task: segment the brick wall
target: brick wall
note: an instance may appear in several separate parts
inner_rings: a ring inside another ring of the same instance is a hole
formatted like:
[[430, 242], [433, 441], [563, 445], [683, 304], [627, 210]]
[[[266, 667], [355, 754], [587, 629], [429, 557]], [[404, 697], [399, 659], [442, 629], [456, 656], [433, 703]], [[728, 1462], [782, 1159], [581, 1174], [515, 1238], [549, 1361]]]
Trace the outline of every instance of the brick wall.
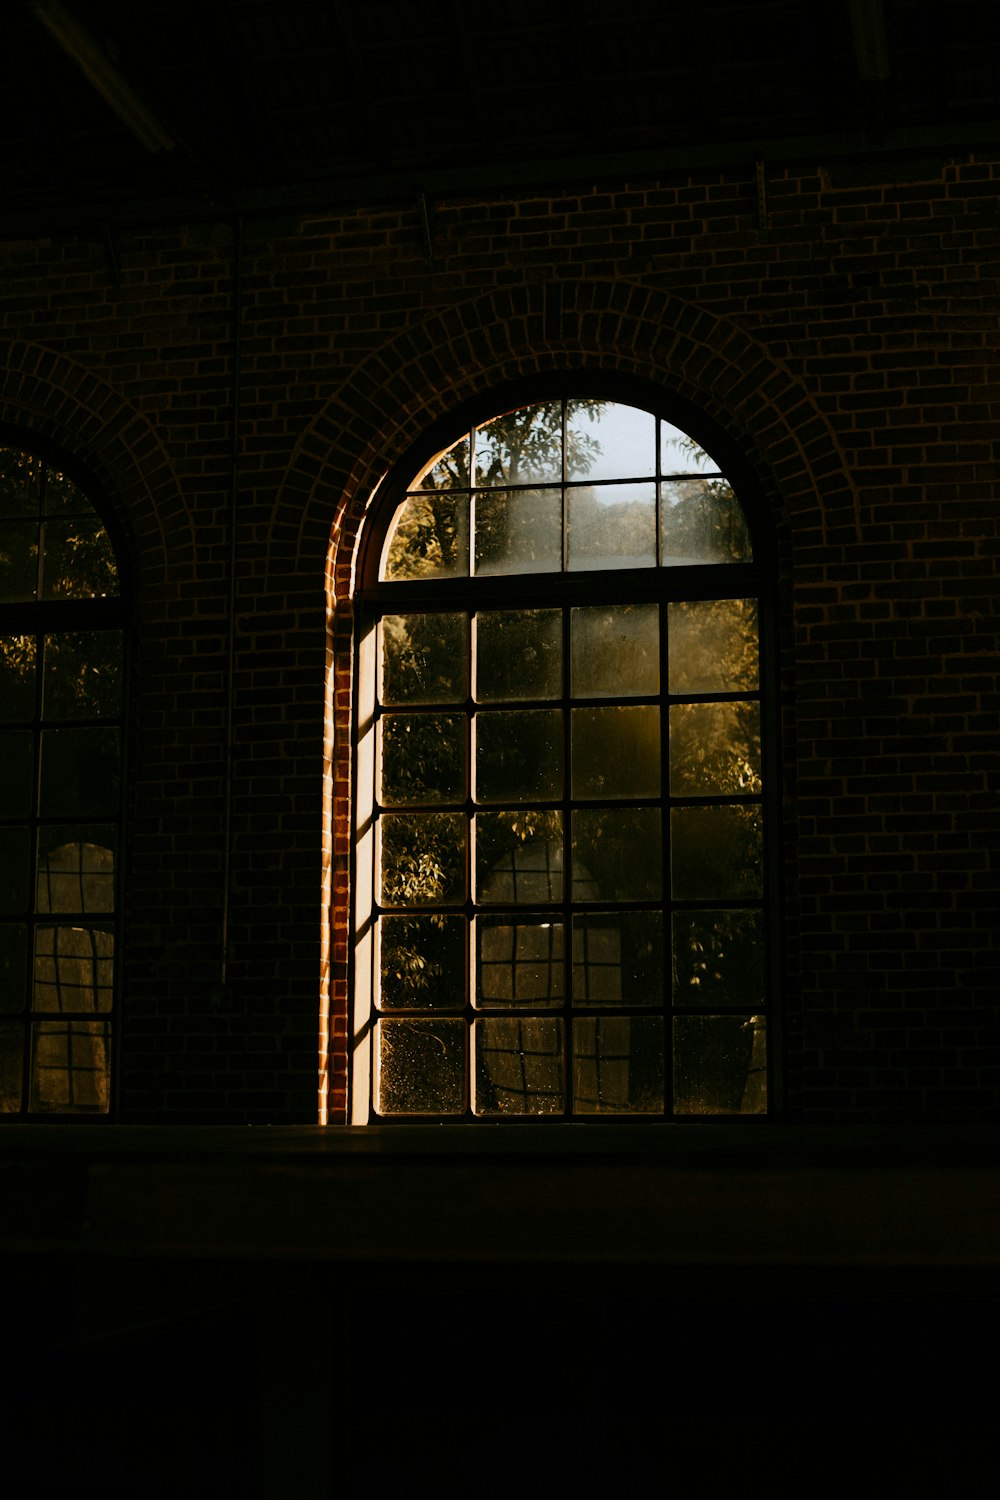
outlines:
[[[344, 1110], [351, 573], [364, 504], [381, 476], [430, 423], [490, 386], [546, 369], [615, 371], [650, 381], [706, 410], [753, 467], [773, 517], [779, 562], [785, 889], [784, 1105], [792, 1121], [996, 1119], [1000, 1075], [996, 947], [997, 535], [996, 324], [1000, 301], [999, 161], [944, 159], [768, 171], [769, 220], [761, 232], [753, 172], [441, 199], [429, 205], [429, 245], [419, 204], [400, 201], [319, 215], [118, 227], [111, 256], [100, 232], [0, 245], [0, 420], [77, 452], [119, 521], [135, 590], [127, 928], [119, 1117], [128, 1121], [309, 1122], [316, 1119], [318, 1017], [330, 1014], [329, 1118]], [[223, 890], [230, 892], [223, 974]]]

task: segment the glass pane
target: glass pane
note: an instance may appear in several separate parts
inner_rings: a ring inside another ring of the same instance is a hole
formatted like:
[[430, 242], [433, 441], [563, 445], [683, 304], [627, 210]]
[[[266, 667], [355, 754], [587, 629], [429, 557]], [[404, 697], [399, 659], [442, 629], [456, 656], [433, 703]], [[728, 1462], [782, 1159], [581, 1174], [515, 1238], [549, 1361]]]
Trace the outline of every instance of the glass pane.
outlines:
[[667, 421], [660, 421], [660, 440], [661, 444], [660, 469], [662, 474], [718, 476], [718, 466], [712, 457], [701, 448], [695, 440]]
[[518, 408], [493, 419], [476, 430], [476, 482], [478, 486], [503, 487], [511, 485], [559, 482], [562, 477], [562, 402], [552, 402]]
[[0, 1024], [0, 1114], [18, 1113], [21, 1109], [24, 1031], [21, 1023], [13, 1024]]
[[745, 1009], [763, 1009], [765, 990], [763, 924], [762, 912], [754, 910], [675, 911], [673, 918], [673, 951], [674, 1003], [679, 1006], [739, 1006]]
[[467, 695], [468, 619], [463, 613], [429, 614], [385, 615], [380, 624], [380, 702], [389, 705], [463, 702]]
[[564, 939], [562, 923], [549, 920], [542, 916], [518, 915], [478, 917], [476, 924], [477, 956], [476, 1003], [479, 1007], [528, 1005], [538, 1008], [562, 1003], [564, 993], [563, 972]]
[[750, 538], [743, 511], [730, 486], [724, 479], [697, 479], [665, 481], [661, 490], [661, 544], [663, 560], [666, 565], [742, 562], [751, 560]]
[[28, 635], [0, 636], [0, 722], [11, 723], [34, 719], [36, 704], [36, 637]]
[[123, 639], [118, 631], [90, 632], [63, 633], [45, 636], [43, 688], [43, 716], [46, 720], [115, 717], [121, 712]]
[[381, 963], [380, 968], [380, 1008], [389, 1009], [462, 1008], [466, 998], [465, 918], [457, 915], [434, 914], [382, 917], [379, 923]]
[[764, 1017], [757, 1015], [727, 1016], [677, 1016], [674, 1021], [674, 1109], [677, 1114], [753, 1114], [766, 1112], [766, 1034]]
[[381, 1020], [376, 1027], [375, 1047], [376, 1065], [376, 1112], [380, 1114], [463, 1114], [465, 1107], [465, 1023], [459, 1019], [448, 1019], [439, 1016], [432, 1019]]
[[595, 480], [652, 477], [655, 472], [655, 445], [656, 419], [651, 413], [629, 406], [606, 402], [588, 400], [567, 402], [567, 441], [568, 477], [587, 477]]
[[578, 1018], [573, 1025], [574, 1114], [611, 1113], [661, 1113], [664, 1108], [664, 1024], [661, 1017], [638, 1017], [605, 1016]]
[[36, 909], [39, 913], [88, 913], [113, 912], [115, 902], [115, 881], [114, 830], [108, 826], [45, 827], [39, 831]]
[[580, 798], [658, 797], [660, 791], [660, 753], [659, 708], [652, 706], [574, 708], [571, 715], [572, 796]]
[[467, 435], [440, 454], [427, 465], [408, 487], [412, 491], [445, 491], [470, 488], [470, 441]]
[[28, 828], [23, 827], [0, 827], [0, 912], [7, 914], [21, 914], [26, 912], [29, 891], [30, 851]]
[[38, 517], [40, 504], [42, 461], [15, 448], [0, 448], [0, 518]]
[[475, 799], [481, 802], [524, 802], [559, 798], [563, 790], [563, 746], [562, 715], [560, 710], [524, 710], [476, 715], [474, 721], [476, 752]]
[[0, 924], [0, 1012], [19, 1013], [24, 1009], [26, 996], [27, 958], [27, 927], [22, 923]]
[[623, 911], [611, 913], [590, 913], [573, 917], [573, 1003], [578, 1006], [589, 1006], [619, 1004], [657, 1006], [662, 1005], [664, 982], [663, 942], [663, 917], [659, 911]]
[[116, 814], [118, 805], [119, 757], [119, 739], [117, 729], [67, 729], [42, 731], [40, 811], [43, 816]]
[[571, 610], [572, 692], [575, 697], [625, 697], [655, 695], [659, 690], [659, 610], [656, 604], [641, 605], [589, 606]]
[[474, 1080], [474, 1110], [477, 1115], [544, 1115], [563, 1112], [564, 1106], [563, 1021], [554, 1017], [526, 1019], [480, 1018], [473, 1023], [473, 1042], [475, 1057]]
[[660, 808], [616, 808], [584, 809], [572, 813], [573, 859], [573, 899], [582, 901], [603, 900], [639, 901], [660, 899], [662, 884], [662, 828]]
[[563, 896], [563, 858], [562, 813], [524, 809], [478, 814], [475, 819], [477, 900], [483, 903], [534, 904], [561, 901]]
[[33, 757], [35, 737], [31, 730], [11, 733], [0, 734], [0, 765], [3, 769], [0, 779], [0, 817], [27, 817], [33, 810], [34, 772]]
[[60, 1020], [36, 1022], [33, 1028], [32, 1044], [30, 1109], [34, 1112], [107, 1112], [110, 1104], [110, 1023], [103, 1021]]
[[562, 502], [560, 489], [517, 491], [496, 490], [477, 493], [475, 504], [475, 569], [478, 576], [503, 575], [560, 571], [562, 564]]
[[575, 571], [652, 567], [656, 565], [656, 516], [655, 485], [649, 484], [588, 486], [567, 491], [568, 568]]
[[670, 790], [675, 795], [715, 794], [759, 794], [762, 788], [760, 749], [760, 713], [758, 703], [709, 703], [677, 705], [670, 708]]
[[94, 513], [93, 506], [86, 496], [68, 476], [49, 465], [45, 465], [42, 501], [42, 509], [44, 515], [75, 514], [93, 517]]
[[469, 513], [469, 496], [459, 492], [455, 495], [411, 496], [399, 506], [387, 539], [379, 577], [390, 581], [467, 576], [469, 565], [468, 521]]
[[37, 1011], [73, 1012], [108, 1011], [112, 1008], [114, 968], [114, 931], [109, 928], [67, 926], [37, 926], [35, 933], [33, 1008]]
[[562, 690], [562, 618], [560, 610], [541, 610], [481, 612], [476, 616], [476, 698], [482, 702], [558, 697]]
[[671, 813], [671, 862], [673, 895], [675, 899], [720, 899], [758, 896], [762, 894], [762, 816], [760, 807], [755, 804], [747, 807], [725, 806], [674, 808]]
[[457, 903], [465, 898], [466, 817], [457, 813], [433, 814], [386, 814], [378, 822], [380, 842], [380, 901], [387, 906], [408, 906], [432, 903]]
[[758, 684], [757, 600], [747, 599], [675, 602], [668, 606], [668, 690], [672, 694], [754, 691]]
[[431, 714], [388, 714], [381, 719], [380, 798], [386, 804], [439, 802], [464, 800], [466, 784], [465, 765], [465, 717]]
[[43, 597], [47, 599], [58, 598], [94, 598], [118, 596], [118, 585], [116, 563], [110, 540], [100, 521], [92, 514], [69, 520], [47, 520], [44, 525], [45, 553], [43, 561]]
[[23, 602], [35, 600], [37, 587], [39, 526], [35, 521], [23, 522], [5, 522], [0, 545], [0, 602]]

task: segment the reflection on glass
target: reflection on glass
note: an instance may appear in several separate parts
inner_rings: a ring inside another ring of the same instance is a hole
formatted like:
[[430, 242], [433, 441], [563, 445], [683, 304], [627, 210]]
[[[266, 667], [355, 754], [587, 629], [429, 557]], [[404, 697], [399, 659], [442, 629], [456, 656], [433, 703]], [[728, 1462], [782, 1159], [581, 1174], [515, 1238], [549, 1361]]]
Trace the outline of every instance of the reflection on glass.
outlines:
[[0, 923], [0, 1012], [21, 1012], [25, 1003], [25, 983], [27, 971], [27, 926], [22, 923]]
[[761, 792], [760, 725], [759, 704], [750, 702], [677, 704], [670, 709], [670, 790], [674, 795], [687, 796], [705, 793], [716, 795], [733, 794], [755, 795]]
[[0, 602], [26, 602], [35, 599], [37, 589], [39, 528], [37, 522], [7, 522], [3, 529], [3, 541], [0, 547]]
[[14, 1024], [6, 1023], [0, 1024], [0, 1114], [18, 1113], [21, 1105], [24, 1038], [22, 1024], [18, 1022]]
[[476, 900], [486, 904], [538, 904], [563, 900], [563, 878], [562, 814], [554, 811], [519, 809], [477, 814], [475, 820], [476, 864]]
[[655, 486], [651, 484], [586, 486], [569, 490], [567, 495], [568, 567], [571, 571], [585, 571], [653, 567], [656, 563], [656, 517]]
[[563, 1022], [554, 1016], [530, 1019], [480, 1018], [473, 1023], [474, 1069], [474, 1110], [477, 1115], [543, 1115], [562, 1112], [564, 1108]]
[[99, 1113], [108, 1111], [110, 1102], [110, 1024], [104, 1021], [60, 1020], [35, 1022], [32, 1030], [31, 1087], [31, 1110], [38, 1113], [75, 1112]]
[[676, 1114], [753, 1114], [766, 1112], [766, 1034], [764, 1017], [759, 1015], [677, 1016], [674, 1021], [674, 1109]]
[[658, 796], [660, 789], [660, 755], [659, 708], [652, 706], [610, 706], [574, 709], [571, 714], [572, 796], [580, 798], [620, 798]]
[[559, 482], [562, 477], [562, 402], [551, 402], [522, 407], [494, 418], [476, 430], [476, 484], [487, 487]]
[[380, 954], [380, 1007], [386, 1009], [460, 1008], [465, 1002], [465, 919], [458, 915], [436, 913], [425, 915], [385, 916], [379, 920]]
[[654, 604], [590, 606], [572, 609], [571, 616], [572, 691], [574, 697], [625, 697], [653, 695], [659, 691], [659, 608]]
[[538, 1007], [561, 1004], [563, 997], [563, 925], [540, 916], [526, 917], [519, 914], [479, 917], [476, 923], [478, 956], [477, 961], [476, 1004], [480, 1007], [530, 1005]]
[[524, 802], [559, 798], [563, 789], [563, 752], [562, 715], [559, 710], [523, 710], [510, 712], [502, 711], [476, 715], [474, 722], [476, 753], [475, 799], [481, 802]]
[[716, 600], [674, 602], [668, 606], [668, 690], [672, 694], [754, 691], [758, 684], [758, 648], [756, 599], [724, 599]]
[[380, 799], [387, 804], [457, 801], [465, 797], [465, 721], [463, 717], [432, 714], [411, 714], [386, 714], [381, 718]]
[[35, 699], [36, 637], [27, 635], [0, 636], [0, 722], [11, 723], [34, 719]]
[[87, 632], [63, 632], [45, 637], [43, 687], [43, 716], [46, 720], [115, 717], [121, 711], [123, 638], [119, 631]]
[[0, 765], [3, 769], [0, 775], [0, 817], [27, 817], [33, 810], [33, 759], [34, 735], [31, 730], [0, 734]]
[[655, 449], [656, 419], [651, 413], [616, 403], [587, 402], [575, 407], [571, 403], [567, 415], [567, 441], [570, 452], [580, 454], [575, 470], [594, 480], [602, 479], [651, 477], [655, 472], [656, 454]]
[[475, 500], [475, 572], [480, 576], [560, 571], [562, 564], [562, 501], [559, 489], [540, 489], [527, 491], [492, 490], [478, 493]]
[[375, 1029], [376, 1082], [375, 1109], [380, 1115], [403, 1114], [452, 1114], [465, 1112], [465, 1025], [462, 1019], [432, 1018], [380, 1019]]
[[762, 817], [760, 807], [755, 804], [750, 806], [675, 807], [671, 812], [671, 854], [672, 888], [675, 899], [727, 899], [760, 896], [762, 892]]
[[737, 1006], [747, 1009], [762, 1009], [765, 995], [763, 917], [759, 910], [715, 909], [675, 912], [673, 918], [673, 951], [674, 1003], [680, 1006]]
[[469, 495], [460, 494], [412, 495], [399, 506], [388, 534], [379, 576], [389, 581], [467, 576], [469, 564], [468, 529]]
[[483, 611], [476, 615], [476, 698], [481, 702], [507, 701], [558, 697], [562, 689], [562, 619], [560, 611], [552, 609]]
[[45, 827], [39, 833], [36, 909], [39, 913], [96, 913], [113, 911], [115, 895], [115, 865], [113, 847], [113, 829], [106, 827], [77, 827], [73, 828]]
[[721, 478], [695, 478], [667, 481], [661, 486], [661, 543], [663, 562], [668, 565], [742, 562], [751, 560], [750, 539], [743, 512], [729, 484]]
[[44, 598], [95, 598], [116, 596], [118, 592], [117, 572], [114, 554], [109, 538], [99, 520], [92, 514], [67, 520], [47, 520], [44, 525], [45, 550], [42, 569]]
[[468, 434], [427, 464], [408, 488], [413, 491], [444, 491], [469, 488], [470, 483], [470, 469], [469, 465], [470, 443]]
[[380, 848], [380, 903], [395, 907], [458, 902], [464, 898], [466, 820], [460, 812], [430, 814], [385, 814], [378, 821]]
[[76, 814], [114, 815], [118, 809], [119, 737], [117, 729], [46, 729], [41, 736], [41, 765], [39, 807], [43, 817]]
[[29, 845], [27, 827], [0, 827], [0, 912], [7, 914], [20, 914], [26, 911], [28, 897]]
[[465, 614], [445, 613], [386, 615], [381, 621], [379, 633], [380, 702], [389, 705], [451, 703], [464, 701], [466, 697], [466, 669], [468, 622]]
[[578, 1018], [573, 1025], [574, 1114], [613, 1113], [661, 1113], [664, 1107], [664, 1025], [661, 1017], [602, 1016]]
[[618, 806], [607, 809], [579, 809], [572, 814], [573, 880], [573, 899], [584, 900], [642, 901], [659, 899], [662, 887], [662, 829], [660, 808], [628, 808]]
[[114, 953], [114, 933], [111, 927], [60, 926], [37, 926], [35, 933], [33, 1004], [35, 1010], [64, 1012], [107, 1011], [112, 1008]]
[[643, 1006], [658, 1006], [663, 999], [663, 919], [660, 911], [621, 911], [610, 913], [587, 913], [573, 918], [573, 1002], [579, 1006], [609, 1005], [619, 1003]]

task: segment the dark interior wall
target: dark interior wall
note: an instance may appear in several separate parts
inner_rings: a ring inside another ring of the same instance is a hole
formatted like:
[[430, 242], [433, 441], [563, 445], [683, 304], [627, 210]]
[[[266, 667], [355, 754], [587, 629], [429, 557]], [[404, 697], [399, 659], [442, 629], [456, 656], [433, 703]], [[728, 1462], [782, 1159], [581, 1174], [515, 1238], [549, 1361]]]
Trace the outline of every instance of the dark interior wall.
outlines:
[[[77, 454], [121, 527], [135, 585], [128, 886], [119, 1117], [128, 1122], [308, 1123], [316, 1119], [317, 1027], [323, 973], [324, 736], [333, 728], [334, 797], [325, 830], [333, 895], [331, 1120], [342, 1110], [346, 870], [350, 566], [364, 504], [381, 475], [431, 423], [469, 397], [539, 370], [603, 371], [644, 380], [705, 410], [754, 472], [774, 527], [782, 663], [783, 1105], [792, 1121], [993, 1120], [997, 1104], [995, 801], [996, 670], [995, 333], [1000, 247], [994, 204], [996, 161], [948, 156], [856, 172], [769, 168], [765, 225], [751, 172], [441, 199], [429, 205], [429, 238], [418, 205], [396, 201], [319, 216], [121, 225], [109, 251], [103, 231], [29, 240], [0, 247], [1, 421]], [[225, 881], [230, 887], [225, 985], [220, 968]], [[324, 578], [330, 563], [337, 607], [329, 640]], [[331, 674], [338, 690], [332, 727], [324, 702]], [[231, 702], [229, 609], [236, 609]]]

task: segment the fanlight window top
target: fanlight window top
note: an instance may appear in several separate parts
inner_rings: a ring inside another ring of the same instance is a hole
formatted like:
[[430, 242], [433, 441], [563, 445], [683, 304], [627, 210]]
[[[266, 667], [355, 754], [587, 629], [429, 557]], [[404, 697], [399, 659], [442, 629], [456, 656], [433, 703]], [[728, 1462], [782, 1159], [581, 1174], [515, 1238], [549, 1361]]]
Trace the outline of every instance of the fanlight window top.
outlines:
[[691, 437], [647, 410], [599, 399], [570, 398], [521, 406], [472, 428], [415, 474], [389, 526], [378, 577], [387, 582], [488, 576], [739, 563], [751, 560], [750, 536], [743, 511], [727, 479]]
[[88, 599], [118, 596], [119, 590], [118, 572], [110, 539], [90, 500], [68, 476], [38, 456], [13, 448], [0, 448], [0, 603], [24, 603], [62, 599]]

